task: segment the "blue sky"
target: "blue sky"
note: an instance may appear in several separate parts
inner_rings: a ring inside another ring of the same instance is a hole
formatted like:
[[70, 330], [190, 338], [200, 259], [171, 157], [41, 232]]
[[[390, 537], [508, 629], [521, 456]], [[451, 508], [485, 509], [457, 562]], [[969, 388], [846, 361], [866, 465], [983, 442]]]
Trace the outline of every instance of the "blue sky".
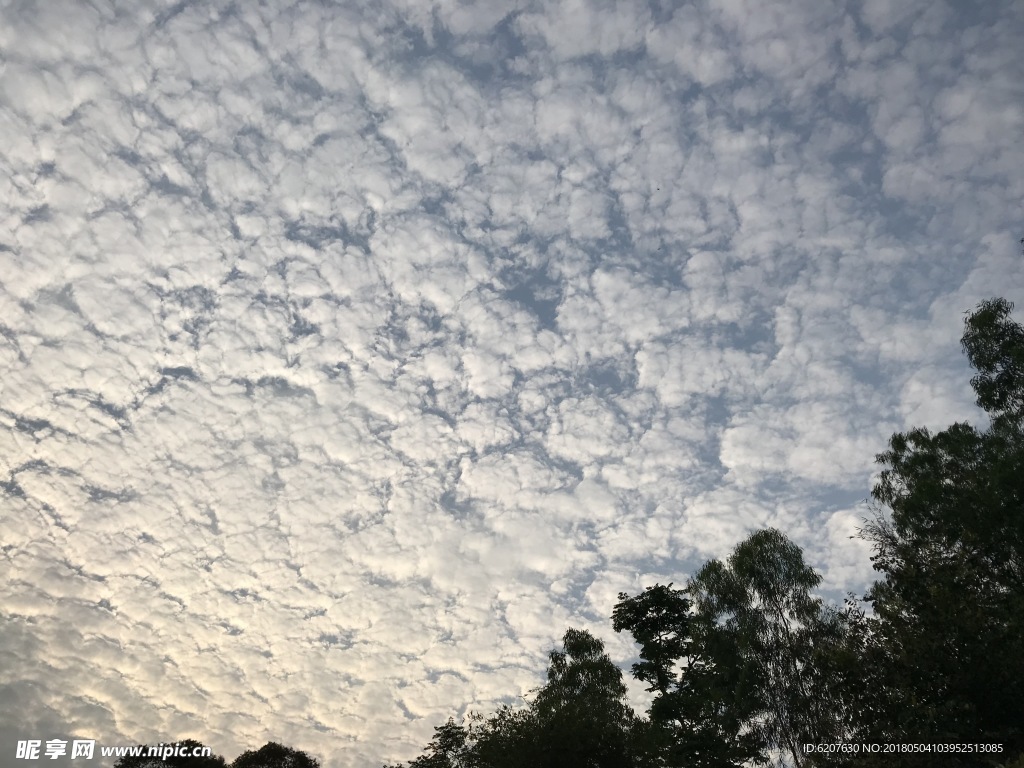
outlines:
[[609, 626], [616, 593], [685, 577], [759, 527], [777, 526], [804, 548], [831, 599], [870, 583], [869, 550], [851, 536], [865, 515], [876, 455], [894, 430], [978, 419], [958, 343], [964, 313], [988, 296], [1024, 299], [1020, 245], [1024, 191], [1024, 6], [1010, 0], [958, 4], [931, 0], [650, 2], [28, 2], [0, 1], [0, 484], [0, 766], [12, 765], [16, 739], [78, 736], [113, 745], [196, 737], [230, 759], [271, 739], [305, 749], [337, 768], [411, 758], [448, 716], [492, 708], [541, 684], [548, 652], [569, 625], [592, 630], [623, 665], [634, 647]]

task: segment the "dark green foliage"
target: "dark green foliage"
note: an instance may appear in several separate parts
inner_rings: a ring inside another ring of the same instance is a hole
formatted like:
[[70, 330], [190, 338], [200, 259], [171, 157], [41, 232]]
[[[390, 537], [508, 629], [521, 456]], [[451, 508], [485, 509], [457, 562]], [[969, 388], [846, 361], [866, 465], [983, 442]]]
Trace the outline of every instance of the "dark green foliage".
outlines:
[[[980, 406], [988, 412], [991, 424], [984, 432], [961, 422], [935, 434], [921, 428], [892, 436], [888, 450], [877, 457], [884, 469], [873, 491], [874, 500], [891, 512], [891, 517], [880, 512], [864, 531], [875, 547], [874, 566], [883, 575], [866, 596], [875, 611], [869, 645], [881, 663], [871, 685], [888, 692], [873, 729], [884, 737], [918, 741], [1001, 741], [1013, 755], [1024, 750], [1024, 443], [1020, 427], [1024, 400], [1024, 329], [1009, 319], [1010, 303], [998, 299], [985, 302], [967, 318], [962, 345], [978, 375], [971, 380]], [[962, 765], [985, 764], [977, 758], [969, 758]]]
[[472, 755], [475, 762], [470, 764], [482, 768], [527, 768], [542, 750], [541, 732], [534, 708], [515, 709], [504, 705], [493, 715], [485, 719], [481, 714], [471, 715], [471, 730], [474, 740]]
[[535, 765], [557, 767], [615, 768], [633, 765], [635, 748], [633, 737], [636, 717], [626, 700], [627, 690], [620, 671], [605, 653], [601, 641], [584, 631], [569, 628], [563, 638], [564, 651], [551, 651], [547, 683], [538, 693], [532, 705], [539, 728], [540, 746]]
[[269, 742], [258, 750], [244, 752], [233, 761], [230, 768], [320, 768], [320, 762], [302, 751], [293, 749], [274, 742]]
[[977, 375], [970, 382], [977, 395], [977, 405], [991, 415], [1015, 414], [1019, 418], [1024, 408], [1024, 327], [1009, 318], [1014, 305], [1004, 299], [996, 298], [982, 303], [965, 321], [965, 331], [961, 341], [962, 347]]
[[668, 764], [684, 766], [729, 766], [767, 762], [772, 749], [787, 753], [797, 766], [805, 763], [801, 744], [840, 740], [846, 734], [841, 701], [832, 693], [846, 663], [841, 650], [847, 647], [847, 618], [809, 594], [821, 578], [803, 562], [801, 550], [778, 531], [771, 529], [751, 534], [725, 562], [711, 560], [691, 579], [686, 591], [658, 585], [633, 598], [622, 594], [613, 614], [614, 629], [630, 631], [640, 647], [641, 662], [633, 666], [634, 675], [657, 694], [649, 714], [652, 721], [669, 731]]
[[[469, 740], [469, 732], [450, 717], [446, 724], [435, 728], [435, 734], [434, 738], [427, 747], [425, 754], [409, 763], [409, 768], [469, 768], [478, 764], [470, 748]], [[395, 766], [385, 766], [385, 768], [401, 768], [400, 764]]]
[[802, 744], [840, 741], [845, 735], [841, 704], [834, 696], [830, 670], [823, 662], [832, 658], [845, 641], [846, 628], [844, 616], [810, 594], [820, 582], [820, 576], [803, 561], [802, 551], [779, 531], [768, 529], [756, 532], [737, 546], [725, 564], [713, 559], [693, 576], [687, 591], [693, 596], [698, 613], [714, 624], [736, 650], [736, 661], [753, 703], [753, 711], [744, 713], [750, 734], [757, 735], [765, 746], [788, 753], [795, 765], [804, 765]]
[[648, 690], [656, 694], [649, 714], [655, 736], [660, 737], [663, 754], [669, 766], [737, 766], [760, 757], [764, 744], [757, 734], [742, 733], [743, 726], [755, 711], [748, 674], [735, 643], [705, 616], [695, 615], [685, 591], [672, 588], [670, 584], [650, 587], [634, 598], [621, 593], [612, 617], [614, 630], [630, 632], [640, 647], [641, 662], [633, 665], [633, 676], [649, 685]]
[[564, 649], [551, 652], [547, 683], [526, 708], [515, 710], [505, 706], [489, 718], [473, 715], [467, 728], [450, 721], [444, 726], [435, 729], [435, 737], [423, 755], [408, 764], [410, 768], [645, 768], [654, 766], [650, 734], [626, 702], [626, 690], [620, 671], [608, 657], [601, 642], [585, 631], [569, 628], [563, 638]]
[[[175, 747], [185, 754], [171, 755], [164, 759], [159, 756], [150, 757], [142, 756], [124, 756], [119, 758], [115, 764], [115, 768], [225, 768], [226, 762], [224, 758], [213, 754], [205, 757], [198, 757], [192, 756], [193, 750], [205, 748], [203, 744], [193, 739], [187, 739], [181, 741], [170, 743], [164, 746]], [[144, 752], [149, 747], [142, 747]]]

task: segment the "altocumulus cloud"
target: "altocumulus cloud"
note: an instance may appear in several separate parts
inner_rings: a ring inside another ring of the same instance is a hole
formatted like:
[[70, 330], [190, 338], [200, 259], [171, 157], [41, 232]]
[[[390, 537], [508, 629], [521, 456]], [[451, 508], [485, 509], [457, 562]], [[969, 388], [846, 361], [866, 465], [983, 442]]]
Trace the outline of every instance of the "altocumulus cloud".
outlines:
[[871, 579], [866, 549], [851, 539], [873, 474], [872, 457], [895, 429], [976, 418], [957, 344], [961, 313], [989, 295], [1023, 298], [1017, 235], [1024, 193], [1022, 4], [803, 0], [326, 3], [18, 2], [0, 1], [0, 356], [2, 611], [0, 618], [0, 765], [14, 764], [14, 740], [77, 734], [110, 744], [198, 737], [229, 757], [272, 738], [312, 751], [339, 768], [410, 756], [449, 714], [488, 709], [541, 683], [546, 652], [569, 624], [594, 630], [623, 662], [634, 652], [607, 621], [617, 592], [683, 577], [758, 526], [778, 525], [802, 545], [835, 595]]

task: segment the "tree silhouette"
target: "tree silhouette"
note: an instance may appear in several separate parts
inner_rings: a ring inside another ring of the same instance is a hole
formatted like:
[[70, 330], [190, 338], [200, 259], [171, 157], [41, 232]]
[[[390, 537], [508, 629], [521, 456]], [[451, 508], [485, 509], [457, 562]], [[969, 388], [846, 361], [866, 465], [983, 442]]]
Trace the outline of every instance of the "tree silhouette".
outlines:
[[435, 736], [422, 755], [408, 764], [408, 768], [652, 768], [656, 765], [653, 746], [644, 722], [636, 716], [626, 701], [626, 689], [621, 672], [605, 653], [602, 642], [586, 631], [569, 628], [563, 636], [563, 649], [552, 651], [549, 656], [548, 680], [526, 708], [515, 709], [505, 706], [490, 716], [472, 715], [468, 728], [450, 721], [435, 729]]
[[633, 598], [621, 592], [613, 613], [613, 628], [617, 631], [629, 631], [640, 648], [641, 661], [633, 665], [633, 676], [649, 685], [648, 690], [656, 694], [649, 712], [652, 727], [660, 742], [662, 755], [667, 765], [718, 768], [722, 766], [738, 766], [760, 759], [765, 742], [759, 733], [744, 732], [744, 726], [756, 710], [749, 673], [735, 643], [706, 616], [696, 615], [685, 590], [674, 589], [671, 584], [650, 586]]
[[[866, 596], [876, 614], [869, 623], [877, 675], [866, 684], [887, 692], [883, 715], [875, 719], [880, 738], [937, 742], [1001, 742], [1011, 755], [1024, 752], [1024, 441], [1021, 434], [1024, 411], [1024, 329], [1009, 318], [1013, 306], [1000, 298], [984, 302], [966, 320], [962, 346], [977, 374], [972, 380], [978, 403], [989, 415], [989, 427], [982, 431], [961, 422], [935, 434], [921, 428], [895, 434], [877, 460], [884, 468], [872, 494], [880, 509], [863, 533], [874, 546], [873, 565], [882, 575]], [[965, 765], [986, 764], [986, 757], [970, 756], [959, 761]]]
[[320, 768], [319, 761], [302, 751], [287, 747], [275, 742], [269, 742], [258, 750], [254, 751], [247, 751], [238, 756], [231, 764], [231, 768]]

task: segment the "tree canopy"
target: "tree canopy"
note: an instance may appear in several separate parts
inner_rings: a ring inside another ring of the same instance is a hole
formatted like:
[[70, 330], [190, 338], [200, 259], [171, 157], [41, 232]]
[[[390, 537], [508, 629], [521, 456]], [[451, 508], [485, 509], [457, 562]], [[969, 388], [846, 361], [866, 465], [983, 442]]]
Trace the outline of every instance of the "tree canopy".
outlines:
[[866, 596], [875, 614], [869, 623], [877, 673], [869, 684], [887, 692], [881, 735], [913, 741], [998, 741], [1014, 752], [1024, 751], [1024, 446], [1021, 429], [1024, 406], [1024, 328], [1009, 318], [1013, 306], [1000, 298], [984, 302], [966, 320], [962, 346], [977, 373], [970, 382], [990, 421], [984, 431], [962, 422], [934, 434], [922, 427], [892, 436], [888, 450], [876, 457], [883, 469], [872, 494], [880, 510], [863, 532], [874, 546], [874, 566], [882, 575]]
[[585, 630], [569, 628], [563, 636], [563, 649], [550, 652], [547, 680], [527, 706], [519, 709], [504, 706], [488, 718], [474, 713], [465, 727], [451, 720], [435, 729], [435, 736], [422, 755], [408, 764], [409, 768], [594, 768], [652, 768], [656, 765], [651, 734], [626, 701], [627, 690], [621, 672], [604, 651], [603, 643]]
[[320, 768], [320, 762], [302, 751], [287, 747], [275, 742], [269, 742], [258, 750], [242, 752], [232, 763], [230, 768]]

